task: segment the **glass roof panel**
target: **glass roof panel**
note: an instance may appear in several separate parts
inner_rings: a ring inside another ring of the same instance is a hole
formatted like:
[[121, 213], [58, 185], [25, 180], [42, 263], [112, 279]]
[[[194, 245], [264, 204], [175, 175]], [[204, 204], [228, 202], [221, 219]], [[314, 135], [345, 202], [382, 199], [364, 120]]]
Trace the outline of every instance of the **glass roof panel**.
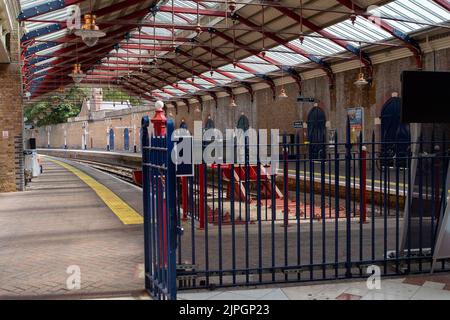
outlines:
[[200, 89], [184, 81], [179, 81], [178, 84], [184, 88], [190, 91], [194, 92], [199, 90]]
[[322, 56], [327, 56], [335, 54], [339, 52], [343, 51], [343, 48], [332, 41], [326, 39], [316, 33], [312, 33], [310, 37], [306, 37], [301, 45], [300, 40], [296, 39], [290, 42], [292, 44], [298, 47], [303, 49], [307, 52], [315, 55]]
[[241, 60], [240, 63], [244, 64], [249, 67], [256, 71], [258, 73], [264, 74], [279, 69], [278, 67], [265, 61], [260, 58], [256, 56], [251, 56], [249, 57]]
[[[219, 72], [214, 72], [213, 76], [212, 78], [217, 82], [223, 85], [233, 80], [233, 79], [230, 78], [224, 75]], [[220, 69], [216, 69], [216, 71], [226, 71], [221, 69], [223, 68], [218, 68]], [[204, 75], [210, 76], [209, 72], [208, 72]]]
[[[302, 63], [304, 63], [310, 61], [306, 58], [290, 50], [285, 47], [280, 45], [266, 52], [266, 56], [279, 62], [283, 65], [287, 65], [289, 66], [296, 65]], [[275, 52], [272, 51], [277, 51]]]
[[233, 64], [229, 64], [221, 67], [219, 68], [223, 71], [226, 71], [236, 76], [236, 78], [241, 80], [249, 78], [254, 76], [254, 75], [238, 67], [234, 68]]
[[[379, 7], [374, 6], [370, 12], [377, 16], [385, 17], [385, 22], [403, 33], [409, 33], [441, 23], [450, 21], [450, 13], [432, 0], [396, 0]], [[354, 46], [364, 45], [368, 43], [378, 42], [392, 38], [392, 35], [367, 19], [358, 17], [354, 26], [349, 19], [323, 29], [335, 37], [346, 40]], [[321, 57], [336, 55], [346, 49], [316, 33], [312, 33], [301, 45], [297, 38], [289, 43], [301, 48], [308, 53]], [[285, 66], [301, 65], [310, 61], [306, 58], [290, 50], [282, 44], [266, 51], [266, 56]], [[241, 68], [228, 64], [217, 69], [233, 74], [237, 79], [232, 79], [216, 71], [212, 77], [208, 71], [203, 73], [204, 77], [212, 78], [219, 85], [224, 85], [235, 80], [242, 80], [254, 77], [253, 73]], [[279, 68], [256, 56], [250, 56], [238, 62], [257, 73], [267, 74], [279, 69]], [[156, 17], [156, 22], [171, 24], [173, 20], [177, 24], [185, 25], [195, 23], [197, 14], [178, 14], [174, 16], [169, 12], [157, 12]], [[65, 21], [67, 14], [74, 6], [65, 8], [41, 15], [38, 20]], [[182, 7], [196, 9], [199, 3], [191, 0], [159, 0], [159, 5]], [[172, 33], [170, 28], [162, 28], [142, 27], [142, 34], [150, 36], [156, 35], [171, 37]], [[43, 41], [49, 41], [65, 37], [69, 31], [65, 29], [50, 34], [38, 37], [38, 45]], [[49, 2], [46, 0], [20, 0], [22, 10], [23, 10]], [[25, 22], [27, 32], [32, 31], [54, 23]], [[224, 8], [225, 2], [200, 2], [199, 8]], [[126, 52], [136, 55], [140, 53], [146, 55], [153, 54], [151, 50], [144, 50], [132, 49], [126, 50], [120, 49], [119, 53], [126, 54]], [[37, 55], [47, 55], [59, 50], [69, 44], [66, 43], [41, 51]], [[194, 77], [196, 83], [207, 89], [217, 86], [198, 77]], [[154, 43], [158, 45], [168, 45], [168, 41], [154, 41], [150, 39], [146, 39], [139, 42], [144, 45], [150, 46]], [[199, 89], [181, 80], [179, 85], [188, 90], [196, 91]], [[175, 94], [185, 94], [182, 90], [167, 86], [166, 88]], [[44, 61], [35, 65], [46, 64], [57, 59], [56, 57]], [[136, 58], [128, 57], [129, 61], [140, 61]], [[153, 19], [149, 13], [146, 19], [152, 21]], [[171, 96], [159, 91], [160, 95], [169, 97]], [[138, 40], [134, 39], [129, 42], [137, 44]], [[133, 30], [132, 34], [137, 34], [138, 30]], [[49, 67], [39, 72], [49, 71]], [[158, 52], [158, 55], [162, 55], [166, 52]], [[186, 32], [176, 31], [182, 33], [186, 36]], [[116, 53], [113, 49], [110, 53]]]
[[405, 33], [419, 30], [428, 27], [426, 24], [435, 24], [444, 22], [450, 20], [450, 12], [448, 12], [440, 6], [431, 0], [397, 0], [375, 10], [373, 12], [383, 17], [395, 18], [405, 20], [414, 21], [418, 23], [413, 23], [401, 21], [388, 20], [391, 25]]

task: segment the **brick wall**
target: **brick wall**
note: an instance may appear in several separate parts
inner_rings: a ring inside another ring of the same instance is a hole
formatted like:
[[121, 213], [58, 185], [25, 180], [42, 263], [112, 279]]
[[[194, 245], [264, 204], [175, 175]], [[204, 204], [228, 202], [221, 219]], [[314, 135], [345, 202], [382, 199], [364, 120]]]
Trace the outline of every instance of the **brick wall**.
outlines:
[[[364, 110], [364, 134], [367, 140], [371, 135], [373, 130], [378, 138], [380, 131], [380, 125], [375, 123], [375, 119], [379, 117], [384, 104], [391, 96], [394, 91], [400, 93], [401, 89], [400, 75], [403, 70], [416, 70], [414, 58], [410, 57], [374, 65], [374, 79], [373, 85], [362, 90], [355, 87], [354, 83], [360, 70], [355, 69], [335, 74], [335, 82], [334, 87], [330, 88], [327, 77], [319, 77], [302, 81], [302, 94], [306, 97], [314, 97], [318, 102], [319, 106], [325, 113], [328, 126], [327, 130], [337, 130], [340, 138], [344, 137], [348, 108], [362, 106]], [[268, 88], [255, 91], [253, 103], [248, 93], [237, 94], [235, 99], [238, 106], [234, 108], [230, 107], [230, 96], [219, 98], [217, 104], [212, 100], [203, 101], [203, 112], [195, 112], [198, 103], [192, 103], [189, 108], [183, 105], [179, 105], [176, 112], [169, 104], [169, 110], [173, 113], [177, 128], [183, 118], [192, 133], [195, 120], [205, 122], [209, 114], [219, 130], [235, 127], [241, 113], [247, 116], [252, 127], [258, 129], [279, 129], [281, 133], [295, 134], [296, 130], [293, 126], [294, 121], [302, 119], [297, 98], [299, 94], [299, 87], [294, 83], [288, 83], [285, 88], [289, 97], [283, 100], [273, 99], [273, 92]], [[106, 128], [113, 127], [115, 134], [115, 150], [123, 151], [123, 129], [117, 129], [131, 124], [131, 115], [124, 115], [119, 117], [111, 117], [111, 124], [106, 124], [104, 120], [89, 123], [89, 136], [92, 141], [92, 145], [88, 144], [88, 148], [105, 149], [107, 143]], [[82, 139], [81, 121], [52, 127], [51, 132], [51, 147], [63, 147], [63, 126], [67, 127], [68, 147], [80, 148]], [[445, 49], [432, 53], [426, 54], [424, 70], [450, 71], [450, 49]], [[44, 128], [40, 128], [38, 136], [38, 145], [44, 148], [47, 144], [47, 135]], [[306, 121], [309, 111], [313, 108], [313, 104], [304, 104], [302, 118]], [[143, 113], [136, 114], [137, 134], [138, 138], [140, 119]], [[281, 87], [278, 85], [276, 94], [279, 94]], [[131, 132], [130, 134], [130, 149], [132, 145]]]
[[7, 64], [0, 64], [0, 192], [10, 192], [24, 189], [23, 188], [23, 110], [21, 94], [21, 72], [19, 54], [19, 37], [18, 26], [17, 24], [15, 30], [11, 32], [11, 63]]

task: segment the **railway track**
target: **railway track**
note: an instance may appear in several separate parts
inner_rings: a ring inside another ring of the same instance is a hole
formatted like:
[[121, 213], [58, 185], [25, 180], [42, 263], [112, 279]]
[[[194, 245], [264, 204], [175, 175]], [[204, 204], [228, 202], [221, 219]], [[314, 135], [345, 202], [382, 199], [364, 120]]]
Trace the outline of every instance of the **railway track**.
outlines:
[[104, 163], [87, 160], [75, 159], [70, 159], [73, 161], [78, 162], [99, 170], [113, 175], [124, 181], [137, 185], [134, 181], [133, 176], [133, 172], [135, 168], [106, 164]]

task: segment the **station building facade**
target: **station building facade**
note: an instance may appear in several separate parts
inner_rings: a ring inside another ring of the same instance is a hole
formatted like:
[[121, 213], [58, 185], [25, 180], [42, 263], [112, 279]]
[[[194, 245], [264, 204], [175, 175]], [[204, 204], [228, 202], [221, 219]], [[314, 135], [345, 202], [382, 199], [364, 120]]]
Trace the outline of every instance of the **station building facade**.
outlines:
[[[199, 100], [188, 100], [166, 103], [166, 115], [174, 118], [177, 127], [186, 126], [193, 129], [194, 121], [202, 121], [204, 127], [213, 122], [216, 128], [223, 130], [237, 127], [240, 120], [248, 121], [250, 127], [257, 129], [279, 129], [281, 134], [287, 134], [291, 140], [299, 130], [299, 123], [303, 123], [305, 134], [313, 142], [334, 142], [336, 132], [341, 142], [345, 134], [347, 118], [351, 119], [351, 140], [357, 139], [362, 131], [364, 141], [370, 141], [373, 131], [377, 140], [403, 138], [394, 136], [400, 132], [407, 135], [407, 127], [402, 130], [385, 130], [390, 126], [400, 126], [401, 73], [405, 70], [417, 70], [416, 60], [405, 47], [372, 55], [374, 67], [372, 84], [359, 89], [354, 83], [359, 71], [357, 61], [349, 61], [333, 66], [334, 76], [333, 86], [322, 71], [314, 70], [302, 74], [301, 91], [297, 82], [288, 77], [284, 77], [284, 84], [277, 80], [275, 90], [264, 84], [260, 83], [253, 85], [253, 96], [244, 88], [234, 88], [235, 107], [230, 106], [230, 95], [217, 93], [217, 101], [205, 95], [200, 106]], [[67, 123], [34, 129], [26, 135], [36, 137], [38, 147], [90, 149], [125, 151], [140, 150], [139, 134], [142, 115], [154, 116], [154, 106], [141, 107], [125, 108], [121, 110], [96, 110], [94, 118], [89, 116], [84, 109], [77, 118], [70, 119]], [[434, 71], [450, 71], [450, 37], [428, 38], [426, 43], [421, 43], [424, 50], [423, 70]], [[285, 89], [288, 97], [283, 99], [278, 97], [282, 85]]]

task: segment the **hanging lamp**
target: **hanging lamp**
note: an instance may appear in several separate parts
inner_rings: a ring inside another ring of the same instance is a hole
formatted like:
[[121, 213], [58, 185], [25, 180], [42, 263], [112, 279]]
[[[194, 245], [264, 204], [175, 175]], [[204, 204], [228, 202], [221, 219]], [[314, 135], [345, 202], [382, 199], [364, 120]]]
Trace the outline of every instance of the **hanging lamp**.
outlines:
[[74, 80], [74, 82], [77, 84], [81, 83], [84, 79], [86, 76], [81, 69], [81, 64], [74, 64], [73, 67], [72, 73], [68, 75]]
[[265, 43], [265, 35], [264, 31], [265, 21], [265, 8], [263, 4], [261, 8], [262, 10], [262, 22], [261, 26], [262, 30], [261, 29], [262, 37], [262, 45], [261, 54], [263, 58], [264, 58], [266, 54]]
[[360, 57], [360, 68], [358, 76], [358, 79], [353, 83], [359, 88], [361, 88], [369, 84], [370, 83], [366, 80], [365, 75], [362, 70], [362, 56], [361, 43], [359, 43], [360, 47], [359, 45], [360, 51], [359, 49]]
[[199, 6], [199, 2], [197, 2], [197, 19], [196, 17], [197, 23], [195, 31], [196, 30], [197, 37], [202, 31], [202, 29], [200, 23], [200, 17], [199, 10], [200, 12]]
[[75, 31], [75, 35], [81, 37], [84, 43], [89, 47], [95, 46], [98, 42], [99, 38], [106, 36], [106, 33], [100, 30], [96, 23], [97, 16], [92, 13], [92, 0], [90, 2], [90, 13], [84, 15], [84, 22], [83, 26], [79, 29]]
[[231, 101], [229, 106], [233, 108], [237, 107], [237, 104], [236, 104], [234, 96], [231, 96]]
[[352, 1], [352, 8], [350, 18], [352, 25], [354, 25], [356, 21], [357, 17], [355, 10], [354, 4]]
[[300, 20], [299, 18], [300, 31], [299, 38], [300, 44], [303, 44], [305, 37], [303, 31], [303, 0], [300, 0]]
[[288, 98], [288, 96], [284, 87], [284, 71], [283, 66], [281, 66], [282, 76], [282, 87], [280, 93], [278, 97], [280, 99], [284, 99]]
[[236, 0], [229, 0], [228, 3], [228, 7], [230, 11], [230, 13], [233, 13], [235, 11], [236, 7]]

